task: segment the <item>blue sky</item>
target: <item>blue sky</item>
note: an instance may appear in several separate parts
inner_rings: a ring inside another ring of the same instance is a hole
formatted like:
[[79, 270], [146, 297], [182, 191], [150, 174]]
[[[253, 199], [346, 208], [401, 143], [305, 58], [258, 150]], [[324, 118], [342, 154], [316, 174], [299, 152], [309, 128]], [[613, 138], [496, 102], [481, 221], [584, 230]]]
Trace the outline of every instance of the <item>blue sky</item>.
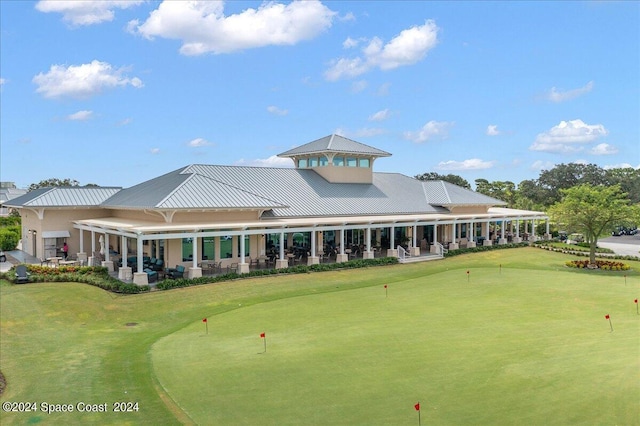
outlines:
[[404, 2], [400, 1], [208, 2], [108, 1], [0, 2], [1, 21], [0, 48], [0, 178], [24, 187], [48, 178], [71, 178], [85, 184], [128, 187], [192, 163], [292, 167], [291, 159], [277, 159], [276, 154], [334, 132], [394, 154], [375, 163], [375, 170], [414, 175], [429, 172], [457, 174], [472, 182], [477, 178], [518, 182], [539, 177], [540, 171], [561, 163], [582, 162], [607, 167], [640, 167], [640, 2]]

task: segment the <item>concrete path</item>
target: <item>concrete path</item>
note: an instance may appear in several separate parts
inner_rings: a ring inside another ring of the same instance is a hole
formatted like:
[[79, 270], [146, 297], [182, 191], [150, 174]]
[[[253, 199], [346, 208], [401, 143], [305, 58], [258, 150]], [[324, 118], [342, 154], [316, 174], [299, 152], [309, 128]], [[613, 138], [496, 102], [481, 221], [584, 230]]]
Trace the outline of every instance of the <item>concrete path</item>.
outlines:
[[608, 237], [598, 240], [598, 247], [607, 248], [613, 250], [618, 255], [640, 257], [640, 234], [635, 234], [637, 235], [630, 236]]

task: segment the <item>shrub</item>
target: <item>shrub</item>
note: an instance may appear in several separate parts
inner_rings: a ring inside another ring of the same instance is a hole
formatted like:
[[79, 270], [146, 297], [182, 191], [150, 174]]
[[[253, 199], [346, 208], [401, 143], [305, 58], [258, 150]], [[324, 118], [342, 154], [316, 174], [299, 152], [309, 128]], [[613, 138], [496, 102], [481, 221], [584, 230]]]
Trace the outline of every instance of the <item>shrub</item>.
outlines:
[[[606, 260], [596, 260], [595, 266], [599, 269], [605, 270], [624, 271], [629, 270], [630, 266], [621, 262], [612, 261]], [[578, 268], [582, 269], [584, 268], [588, 268], [590, 264], [588, 260], [572, 260], [565, 263], [568, 267]]]
[[20, 239], [20, 227], [10, 226], [12, 227], [6, 227], [0, 228], [0, 249], [8, 251], [15, 249]]

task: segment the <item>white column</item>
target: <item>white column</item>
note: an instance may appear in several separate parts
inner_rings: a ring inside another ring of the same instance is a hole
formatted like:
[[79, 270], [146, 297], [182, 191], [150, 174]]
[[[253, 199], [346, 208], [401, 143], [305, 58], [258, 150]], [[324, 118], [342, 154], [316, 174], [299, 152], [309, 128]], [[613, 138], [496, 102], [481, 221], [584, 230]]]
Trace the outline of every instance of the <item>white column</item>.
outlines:
[[449, 244], [449, 249], [451, 250], [455, 250], [459, 248], [459, 245], [456, 240], [457, 240], [457, 227], [458, 225], [455, 221], [452, 225], [452, 234], [451, 236], [452, 240]]
[[317, 255], [316, 254], [316, 234], [317, 232], [313, 227], [310, 233], [311, 243], [311, 250], [310, 257], [308, 257], [307, 262], [308, 265], [319, 264], [319, 259]]
[[387, 251], [387, 257], [396, 257], [398, 256], [397, 249], [395, 243], [395, 226], [391, 226], [390, 229], [390, 247]]
[[136, 240], [137, 250], [137, 272], [133, 274], [133, 280], [134, 284], [141, 285], [147, 285], [149, 284], [148, 280], [148, 276], [146, 272], [144, 272], [143, 263], [143, 240], [139, 234]]
[[336, 262], [344, 262], [348, 261], [348, 256], [345, 252], [345, 231], [343, 227], [341, 230], [340, 228], [340, 252], [336, 257]]
[[372, 259], [374, 258], [374, 254], [372, 250], [371, 249], [371, 229], [369, 226], [366, 230], [365, 238], [366, 240], [366, 248], [364, 252], [363, 253], [363, 259]]
[[491, 241], [490, 230], [490, 221], [486, 221], [488, 222], [484, 223], [485, 227], [485, 239], [483, 243], [483, 246], [491, 246], [493, 243], [492, 239]]
[[499, 244], [501, 244], [501, 245], [506, 243], [505, 235], [506, 221], [504, 218], [501, 222], [501, 236], [499, 240]]
[[284, 232], [283, 230], [280, 234], [279, 249], [279, 257], [276, 261], [276, 269], [287, 268], [288, 266], [288, 262], [284, 255]]
[[121, 239], [122, 243], [122, 267], [119, 268], [118, 272], [118, 276], [120, 280], [132, 280], [132, 268], [128, 266], [127, 259], [128, 256], [127, 239], [124, 235]]
[[249, 273], [249, 265], [246, 261], [245, 253], [246, 251], [245, 239], [246, 235], [242, 234], [237, 237], [240, 238], [240, 262], [238, 266], [238, 270], [237, 272], [241, 274], [245, 273]]

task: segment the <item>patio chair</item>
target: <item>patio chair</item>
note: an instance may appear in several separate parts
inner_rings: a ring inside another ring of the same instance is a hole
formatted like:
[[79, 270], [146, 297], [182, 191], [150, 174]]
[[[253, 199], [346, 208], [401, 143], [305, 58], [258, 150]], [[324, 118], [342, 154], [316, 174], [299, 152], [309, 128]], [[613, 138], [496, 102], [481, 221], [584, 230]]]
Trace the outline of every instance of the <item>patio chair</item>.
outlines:
[[155, 271], [148, 268], [147, 268], [143, 271], [147, 274], [148, 278], [148, 283], [153, 283], [157, 281], [158, 279], [158, 273]]
[[166, 278], [175, 279], [183, 278], [184, 276], [185, 267], [181, 265], [177, 265], [176, 268], [167, 268], [165, 272], [165, 276]]
[[15, 278], [15, 284], [28, 283], [30, 274], [27, 270], [27, 269], [26, 265], [21, 264], [16, 267]]
[[156, 259], [155, 262], [150, 265], [150, 269], [155, 270], [153, 271], [159, 272], [163, 270], [164, 265], [164, 261], [161, 259]]

